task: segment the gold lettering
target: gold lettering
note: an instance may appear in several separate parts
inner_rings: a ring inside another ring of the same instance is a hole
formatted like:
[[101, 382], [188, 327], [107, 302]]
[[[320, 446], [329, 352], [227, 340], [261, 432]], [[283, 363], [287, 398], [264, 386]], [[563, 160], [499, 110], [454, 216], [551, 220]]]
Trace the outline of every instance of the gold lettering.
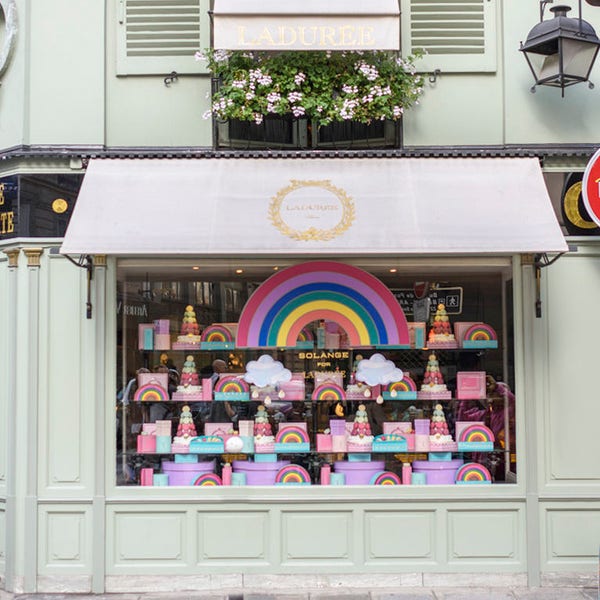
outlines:
[[0, 234], [2, 235], [12, 233], [14, 232], [14, 211], [0, 213]]
[[308, 28], [312, 34], [312, 38], [309, 42], [305, 34], [307, 27], [300, 27], [299, 32], [300, 44], [304, 46], [315, 46], [317, 37], [317, 27], [312, 27]]
[[340, 44], [345, 47], [352, 46], [356, 45], [356, 40], [354, 36], [355, 31], [355, 27], [351, 26], [340, 26]]
[[268, 28], [264, 27], [260, 35], [254, 42], [258, 44], [264, 43], [266, 45], [274, 46], [275, 42]]
[[333, 47], [337, 45], [335, 41], [335, 31], [332, 27], [324, 26], [320, 28], [320, 46], [326, 46]]
[[[282, 26], [278, 28], [279, 30], [279, 45], [285, 46], [294, 45], [297, 39], [297, 34], [293, 27], [286, 26]], [[286, 32], [289, 36], [289, 39], [286, 40]]]
[[375, 42], [373, 35], [374, 30], [373, 27], [359, 27], [359, 46], [374, 46]]
[[238, 37], [238, 44], [240, 45], [244, 45], [248, 42], [245, 41], [245, 37], [246, 27], [244, 26], [239, 26], [237, 27]]
[[4, 205], [5, 201], [4, 192], [5, 188], [5, 184], [4, 183], [0, 183], [0, 205]]

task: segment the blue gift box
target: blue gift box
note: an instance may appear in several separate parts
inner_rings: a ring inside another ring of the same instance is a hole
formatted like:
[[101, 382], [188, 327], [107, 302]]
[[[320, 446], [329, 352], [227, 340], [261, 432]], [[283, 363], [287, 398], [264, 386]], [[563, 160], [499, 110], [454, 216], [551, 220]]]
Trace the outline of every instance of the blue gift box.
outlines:
[[177, 463], [197, 463], [198, 461], [198, 456], [195, 454], [175, 454], [174, 457], [174, 462]]
[[214, 342], [202, 341], [200, 344], [200, 348], [204, 350], [230, 350], [235, 349], [235, 342], [231, 341], [227, 342], [223, 341], [219, 342]]
[[218, 436], [199, 436], [192, 439], [190, 443], [189, 452], [199, 454], [207, 454], [224, 453], [224, 446], [223, 439]]
[[277, 454], [273, 453], [267, 453], [263, 454], [257, 453], [254, 457], [254, 462], [258, 463], [261, 462], [266, 463], [277, 462]]
[[249, 392], [214, 392], [214, 401], [249, 401]]
[[460, 440], [457, 444], [457, 448], [459, 452], [490, 452], [494, 450], [494, 442], [460, 442]]
[[382, 434], [375, 437], [372, 444], [372, 452], [408, 452], [408, 447], [406, 438], [398, 434]]
[[297, 453], [306, 453], [310, 451], [310, 443], [306, 442], [298, 443], [277, 443], [277, 441], [274, 445], [274, 449], [276, 453], [282, 453], [286, 454]]

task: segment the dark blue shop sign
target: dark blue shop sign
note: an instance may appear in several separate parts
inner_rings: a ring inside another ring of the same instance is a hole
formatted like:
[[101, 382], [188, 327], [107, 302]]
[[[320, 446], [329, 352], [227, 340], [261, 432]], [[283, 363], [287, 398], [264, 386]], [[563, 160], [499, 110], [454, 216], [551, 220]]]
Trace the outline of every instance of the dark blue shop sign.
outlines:
[[0, 179], [0, 239], [14, 237], [17, 235], [18, 211], [18, 180], [17, 175]]
[[0, 241], [16, 237], [43, 238], [60, 238], [64, 236], [82, 181], [82, 175], [62, 174], [28, 174], [26, 175], [16, 175], [0, 178]]

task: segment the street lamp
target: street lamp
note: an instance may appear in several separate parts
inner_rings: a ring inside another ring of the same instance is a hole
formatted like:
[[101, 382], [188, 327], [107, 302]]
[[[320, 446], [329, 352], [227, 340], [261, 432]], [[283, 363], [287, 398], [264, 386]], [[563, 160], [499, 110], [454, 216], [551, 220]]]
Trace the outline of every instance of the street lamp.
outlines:
[[564, 98], [564, 88], [587, 80], [591, 89], [595, 86], [589, 81], [589, 76], [600, 47], [600, 41], [591, 25], [581, 18], [581, 0], [579, 0], [579, 19], [567, 17], [570, 6], [560, 5], [549, 8], [555, 18], [543, 20], [545, 5], [554, 0], [540, 0], [540, 22], [531, 29], [525, 42], [521, 44], [520, 50], [524, 55], [535, 79], [535, 83], [530, 91], [535, 92], [536, 86], [543, 85], [561, 88], [561, 94]]

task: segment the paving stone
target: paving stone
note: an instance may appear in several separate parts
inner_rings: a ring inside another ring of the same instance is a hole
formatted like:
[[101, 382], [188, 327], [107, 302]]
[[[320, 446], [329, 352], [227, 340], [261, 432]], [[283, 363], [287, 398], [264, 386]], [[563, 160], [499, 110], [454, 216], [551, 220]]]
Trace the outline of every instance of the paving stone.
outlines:
[[582, 600], [585, 598], [582, 592], [582, 588], [555, 588], [542, 587], [538, 588], [520, 589], [514, 590], [515, 598], [518, 600]]
[[317, 592], [310, 592], [310, 600], [371, 600], [369, 592], [359, 593], [350, 593], [342, 591], [321, 591]]
[[436, 600], [515, 600], [512, 590], [504, 588], [488, 588], [472, 587], [466, 586], [465, 588], [457, 589], [434, 589], [433, 593]]
[[376, 591], [371, 592], [371, 600], [435, 600], [435, 597], [432, 591], [428, 589], [418, 588], [406, 588], [392, 591]]

